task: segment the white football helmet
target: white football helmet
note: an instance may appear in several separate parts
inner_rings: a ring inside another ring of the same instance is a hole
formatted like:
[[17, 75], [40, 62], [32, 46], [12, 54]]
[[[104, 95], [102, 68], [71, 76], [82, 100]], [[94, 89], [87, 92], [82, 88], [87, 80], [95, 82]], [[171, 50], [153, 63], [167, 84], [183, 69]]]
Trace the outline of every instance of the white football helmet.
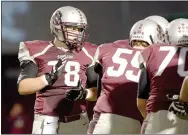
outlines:
[[155, 21], [149, 20], [142, 20], [138, 22], [134, 25], [133, 26], [132, 33], [130, 37], [130, 42], [132, 45], [132, 41], [136, 40], [140, 41], [144, 41], [148, 43], [149, 45], [159, 43], [163, 43], [164, 41], [164, 33], [162, 29]]
[[144, 19], [149, 19], [154, 21], [158, 23], [162, 28], [165, 33], [166, 31], [166, 29], [169, 23], [164, 17], [156, 15], [152, 15], [152, 16], [147, 17]]
[[167, 29], [167, 27], [169, 23], [164, 17], [156, 15], [154, 15], [144, 18], [147, 19], [152, 20], [156, 22], [161, 26], [163, 30], [165, 35], [164, 36], [165, 42], [168, 42], [166, 33]]
[[178, 19], [176, 19], [169, 23], [168, 27], [167, 28], [168, 39], [170, 44], [182, 44], [180, 45], [188, 44], [188, 19], [180, 18]]
[[[57, 9], [52, 15], [50, 21], [50, 27], [51, 31], [57, 39], [61, 41], [66, 43], [68, 47], [73, 48], [78, 45], [79, 47], [84, 41], [86, 36], [85, 31], [87, 27], [87, 19], [85, 15], [82, 11], [77, 8], [69, 6], [65, 6]], [[69, 27], [75, 27], [80, 29], [79, 33], [75, 33], [67, 30], [67, 27], [71, 26]], [[69, 37], [74, 37], [73, 39]]]
[[137, 21], [132, 27], [129, 34], [129, 39], [131, 37], [136, 26], [140, 21], [143, 21], [141, 20], [139, 21]]

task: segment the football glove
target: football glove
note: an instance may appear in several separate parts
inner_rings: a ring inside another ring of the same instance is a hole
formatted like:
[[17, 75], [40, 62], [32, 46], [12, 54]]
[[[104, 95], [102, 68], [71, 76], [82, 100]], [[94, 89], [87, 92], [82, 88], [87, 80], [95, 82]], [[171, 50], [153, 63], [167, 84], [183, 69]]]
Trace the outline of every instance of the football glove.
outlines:
[[86, 98], [87, 94], [87, 90], [83, 88], [81, 81], [80, 79], [78, 82], [78, 83], [77, 87], [76, 87], [71, 88], [73, 89], [67, 90], [65, 94], [66, 98], [67, 99], [71, 101], [81, 100]]
[[184, 115], [188, 114], [188, 103], [183, 102], [179, 100], [179, 95], [172, 95], [174, 96], [167, 94], [166, 96], [168, 100], [172, 101], [172, 102], [168, 109], [169, 112], [173, 112], [175, 114]]
[[52, 69], [49, 73], [45, 73], [45, 78], [48, 83], [48, 86], [52, 86], [59, 77], [60, 77], [64, 70], [66, 62], [67, 62], [66, 57], [66, 56], [60, 59], [58, 59], [58, 62], [54, 65]]

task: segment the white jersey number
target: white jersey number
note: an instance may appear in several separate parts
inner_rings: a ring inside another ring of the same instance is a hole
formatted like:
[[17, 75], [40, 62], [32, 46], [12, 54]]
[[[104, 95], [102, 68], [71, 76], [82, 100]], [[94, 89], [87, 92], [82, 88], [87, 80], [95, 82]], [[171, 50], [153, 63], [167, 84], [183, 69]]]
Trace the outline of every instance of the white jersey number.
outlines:
[[[80, 64], [78, 62], [72, 61], [68, 61], [65, 66], [65, 71], [66, 71], [65, 75], [64, 79], [65, 77], [64, 83], [68, 86], [77, 86], [77, 84], [79, 80], [80, 76], [79, 78]], [[48, 65], [54, 66], [57, 62], [58, 61], [50, 61], [49, 60]], [[75, 70], [71, 70], [71, 67], [75, 68], [73, 69]], [[71, 80], [71, 76], [73, 76], [73, 80]]]
[[[65, 75], [65, 84], [68, 86], [77, 86], [77, 84], [79, 80], [79, 74], [78, 74], [80, 70], [80, 64], [78, 62], [72, 61], [68, 61], [65, 67], [65, 71], [67, 72]], [[70, 76], [74, 76], [74, 78], [71, 82]], [[71, 67], [74, 67], [74, 70], [71, 70]]]
[[[174, 46], [161, 46], [159, 50], [160, 51], [168, 51], [168, 53], [164, 60], [162, 61], [161, 65], [160, 65], [158, 70], [155, 76], [161, 76], [165, 69], [172, 59], [176, 53], [178, 48]], [[178, 66], [177, 73], [182, 77], [184, 77], [188, 75], [188, 71], [185, 71], [186, 53], [187, 55], [188, 49], [188, 48], [181, 48], [180, 50], [178, 62]]]
[[[120, 65], [118, 69], [116, 70], [115, 71], [114, 66], [112, 66], [108, 67], [107, 71], [107, 75], [110, 76], [114, 77], [118, 77], [124, 74], [125, 74], [125, 77], [129, 80], [136, 82], [138, 82], [140, 74], [140, 70], [137, 75], [134, 75], [132, 70], [126, 70], [127, 65], [128, 63], [126, 59], [124, 58], [120, 58], [120, 55], [123, 54], [127, 54], [129, 55], [133, 53], [133, 50], [126, 49], [120, 48], [119, 47], [113, 56], [112, 59], [113, 63], [119, 64]], [[133, 67], [137, 68], [138, 70], [139, 68], [138, 58], [140, 54], [140, 53], [138, 50], [133, 57], [133, 58], [130, 63], [132, 66]]]

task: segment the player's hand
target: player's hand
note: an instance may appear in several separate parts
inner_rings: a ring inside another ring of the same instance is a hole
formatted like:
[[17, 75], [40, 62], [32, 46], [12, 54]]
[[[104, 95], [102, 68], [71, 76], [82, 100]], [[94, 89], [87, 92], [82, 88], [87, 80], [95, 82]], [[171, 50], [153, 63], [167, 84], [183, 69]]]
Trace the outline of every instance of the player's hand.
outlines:
[[83, 88], [81, 81], [80, 79], [78, 82], [78, 83], [77, 87], [75, 87], [71, 89], [66, 91], [65, 96], [66, 94], [66, 99], [70, 100], [71, 101], [81, 100], [86, 98], [87, 94], [87, 90]]
[[49, 73], [45, 73], [45, 77], [47, 81], [49, 86], [53, 85], [55, 82], [61, 75], [63, 73], [66, 62], [67, 62], [66, 55], [64, 55], [66, 56], [60, 59], [58, 59], [58, 62], [54, 65], [52, 69]]
[[183, 102], [179, 100], [179, 95], [171, 95], [167, 94], [166, 96], [168, 100], [172, 101], [172, 102], [168, 110], [169, 112], [173, 112], [175, 114], [185, 115], [188, 114], [188, 103]]

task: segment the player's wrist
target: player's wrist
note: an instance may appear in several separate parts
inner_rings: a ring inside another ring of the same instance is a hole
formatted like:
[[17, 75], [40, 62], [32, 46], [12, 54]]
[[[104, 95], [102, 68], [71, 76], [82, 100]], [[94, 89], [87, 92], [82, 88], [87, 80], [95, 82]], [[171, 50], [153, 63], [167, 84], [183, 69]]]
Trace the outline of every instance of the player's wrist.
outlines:
[[81, 99], [86, 99], [86, 98], [88, 94], [88, 93], [87, 89], [83, 89]]
[[184, 106], [184, 107], [188, 109], [188, 102], [184, 102], [183, 100], [179, 99], [180, 104]]
[[49, 86], [53, 85], [57, 79], [57, 77], [52, 73], [45, 73], [45, 78], [48, 83]]
[[42, 81], [47, 85], [45, 86], [50, 86], [55, 82], [51, 74], [49, 73], [44, 73], [46, 74], [42, 75]]
[[47, 79], [47, 75], [45, 74], [40, 77], [42, 82], [43, 82], [44, 85], [48, 86], [49, 84], [48, 80]]

